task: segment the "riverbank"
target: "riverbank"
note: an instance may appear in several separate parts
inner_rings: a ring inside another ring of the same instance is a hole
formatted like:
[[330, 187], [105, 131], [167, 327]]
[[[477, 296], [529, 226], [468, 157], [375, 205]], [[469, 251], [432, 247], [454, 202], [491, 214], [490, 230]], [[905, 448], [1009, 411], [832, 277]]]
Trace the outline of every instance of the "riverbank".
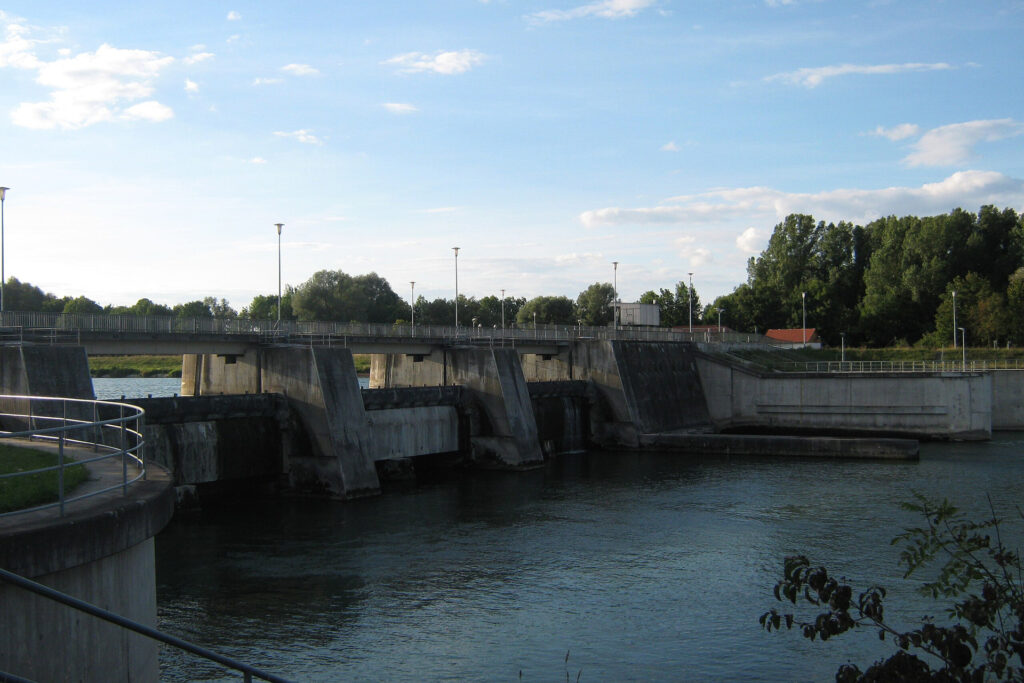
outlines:
[[[180, 378], [182, 373], [182, 358], [177, 355], [138, 355], [134, 356], [89, 356], [90, 373], [93, 377], [106, 378]], [[366, 354], [353, 354], [357, 375], [368, 375], [370, 371], [370, 356]]]

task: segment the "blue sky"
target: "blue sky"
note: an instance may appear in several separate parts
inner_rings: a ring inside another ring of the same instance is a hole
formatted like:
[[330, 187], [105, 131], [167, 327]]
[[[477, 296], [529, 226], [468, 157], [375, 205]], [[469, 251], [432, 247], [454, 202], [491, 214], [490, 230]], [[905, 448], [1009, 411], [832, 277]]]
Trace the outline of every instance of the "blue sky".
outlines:
[[763, 249], [774, 225], [791, 211], [862, 223], [889, 214], [927, 215], [988, 204], [1024, 209], [1024, 1], [655, 0], [454, 0], [403, 2], [136, 2], [9, 2], [0, 9], [0, 184], [10, 187], [5, 205], [6, 273], [61, 296], [84, 294], [102, 303], [129, 304], [144, 296], [168, 305], [210, 295], [227, 298], [237, 308], [277, 288], [276, 222], [283, 222], [283, 278], [295, 285], [322, 269], [380, 273], [400, 295], [453, 296], [453, 246], [459, 246], [459, 292], [474, 296], [575, 295], [594, 281], [612, 281], [615, 260], [622, 300], [692, 277], [707, 302], [745, 280], [746, 259]]

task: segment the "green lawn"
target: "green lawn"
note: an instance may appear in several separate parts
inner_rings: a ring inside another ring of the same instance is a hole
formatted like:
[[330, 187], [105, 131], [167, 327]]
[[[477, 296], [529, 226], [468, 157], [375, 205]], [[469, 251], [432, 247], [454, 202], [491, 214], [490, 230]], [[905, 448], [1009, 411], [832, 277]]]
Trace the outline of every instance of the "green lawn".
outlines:
[[[58, 500], [58, 471], [52, 471], [19, 477], [0, 479], [0, 513], [31, 507]], [[0, 474], [29, 471], [58, 464], [56, 453], [4, 444], [0, 444]], [[83, 465], [72, 465], [64, 469], [65, 496], [87, 479], [88, 473]], [[65, 456], [65, 463], [74, 463], [73, 459]]]
[[134, 356], [89, 356], [90, 373], [94, 377], [180, 377], [182, 369], [182, 357], [178, 355], [138, 355]]

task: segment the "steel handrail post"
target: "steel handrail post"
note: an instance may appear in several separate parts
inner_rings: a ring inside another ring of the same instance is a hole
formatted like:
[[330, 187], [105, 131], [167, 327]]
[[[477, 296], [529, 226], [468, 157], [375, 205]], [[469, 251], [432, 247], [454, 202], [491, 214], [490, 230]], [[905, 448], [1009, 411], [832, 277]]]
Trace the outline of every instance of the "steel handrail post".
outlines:
[[[63, 430], [59, 435], [58, 452], [58, 484], [59, 506], [59, 513], [62, 518], [65, 513], [64, 469], [64, 455], [65, 433]], [[67, 402], [62, 400], [64, 417], [63, 423], [66, 427], [67, 413]]]
[[127, 462], [125, 448], [125, 435], [124, 412], [124, 407], [122, 403], [119, 410], [120, 414], [120, 420], [119, 424], [120, 428], [120, 451], [122, 467], [122, 487], [123, 495], [127, 495]]

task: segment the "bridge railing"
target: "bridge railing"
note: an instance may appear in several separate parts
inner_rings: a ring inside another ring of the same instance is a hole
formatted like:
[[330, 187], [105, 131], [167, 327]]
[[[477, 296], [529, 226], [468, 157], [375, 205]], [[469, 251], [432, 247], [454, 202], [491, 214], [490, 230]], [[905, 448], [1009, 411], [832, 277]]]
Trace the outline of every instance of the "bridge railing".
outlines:
[[505, 328], [466, 325], [450, 326], [345, 322], [315, 322], [211, 318], [181, 318], [170, 316], [98, 315], [5, 311], [0, 314], [0, 341], [31, 341], [47, 343], [79, 343], [82, 333], [100, 333], [174, 335], [233, 335], [256, 336], [265, 341], [307, 341], [321, 339], [327, 344], [339, 337], [411, 338], [474, 343], [510, 344], [543, 341], [565, 341], [579, 339], [665, 341], [688, 341], [708, 343], [763, 343], [764, 337], [745, 333], [705, 331], [681, 332], [663, 328], [637, 327], [590, 327], [579, 325], [529, 324], [522, 326], [511, 324]]
[[[62, 517], [68, 504], [120, 489], [125, 496], [130, 485], [146, 477], [142, 431], [145, 412], [138, 407], [124, 403], [78, 399], [16, 395], [0, 395], [0, 444], [30, 446], [32, 442], [56, 444], [54, 465], [37, 469], [0, 474], [0, 482], [7, 483], [20, 478], [52, 472], [56, 473], [56, 501], [1, 513], [0, 517], [57, 507]], [[116, 482], [108, 486], [92, 487], [85, 493], [70, 497], [65, 486], [65, 472], [68, 467], [111, 461], [119, 465], [120, 475]], [[66, 450], [76, 446], [76, 459], [66, 461]], [[85, 458], [79, 457], [89, 449], [96, 455]]]

